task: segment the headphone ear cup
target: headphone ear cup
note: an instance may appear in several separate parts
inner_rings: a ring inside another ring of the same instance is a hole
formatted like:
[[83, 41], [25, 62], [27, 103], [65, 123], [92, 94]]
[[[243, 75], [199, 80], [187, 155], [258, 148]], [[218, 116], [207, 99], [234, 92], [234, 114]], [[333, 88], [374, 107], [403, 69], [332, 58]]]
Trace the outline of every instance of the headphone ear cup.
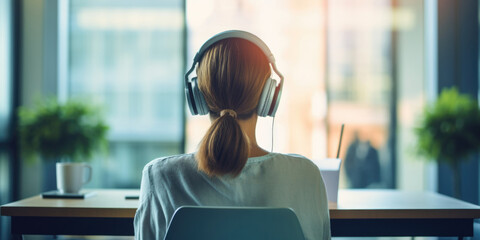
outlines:
[[192, 86], [191, 82], [186, 82], [185, 87], [185, 93], [187, 101], [187, 104], [189, 108], [191, 114], [193, 115], [197, 115], [197, 109], [195, 103], [194, 97], [193, 95]]
[[261, 117], [265, 117], [269, 114], [274, 96], [275, 95], [276, 81], [270, 78], [268, 78], [263, 88], [259, 101], [257, 108], [257, 115]]
[[195, 105], [197, 112], [198, 115], [205, 115], [209, 113], [209, 108], [207, 103], [206, 103], [205, 99], [198, 86], [197, 77], [196, 77], [192, 79], [191, 83], [191, 87], [193, 95], [193, 100], [194, 98]]
[[185, 88], [185, 95], [187, 96], [187, 100], [188, 108], [190, 109], [190, 113], [193, 115], [204, 115], [208, 113], [209, 112], [208, 105], [204, 98], [202, 93], [198, 87], [197, 79], [195, 76], [191, 81], [186, 83]]
[[282, 86], [280, 85], [278, 86], [276, 86], [274, 90], [274, 96], [273, 94], [271, 105], [269, 111], [267, 115], [273, 117], [274, 117], [278, 108], [282, 92]]

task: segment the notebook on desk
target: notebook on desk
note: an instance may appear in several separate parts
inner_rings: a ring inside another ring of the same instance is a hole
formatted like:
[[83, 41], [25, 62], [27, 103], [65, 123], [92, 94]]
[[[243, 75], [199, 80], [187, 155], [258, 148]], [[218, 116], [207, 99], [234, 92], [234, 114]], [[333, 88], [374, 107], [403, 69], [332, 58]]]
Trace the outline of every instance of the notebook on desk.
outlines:
[[56, 198], [73, 199], [83, 199], [91, 197], [95, 195], [96, 193], [92, 191], [88, 192], [72, 193], [62, 193], [56, 190], [52, 191], [50, 191], [42, 193], [42, 198], [52, 199]]

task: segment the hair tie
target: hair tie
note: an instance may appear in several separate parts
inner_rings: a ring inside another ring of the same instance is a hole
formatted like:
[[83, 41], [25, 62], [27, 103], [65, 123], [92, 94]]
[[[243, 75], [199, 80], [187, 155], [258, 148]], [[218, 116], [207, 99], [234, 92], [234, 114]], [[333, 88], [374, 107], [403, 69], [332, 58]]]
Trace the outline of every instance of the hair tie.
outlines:
[[234, 110], [230, 109], [225, 109], [221, 111], [220, 110], [220, 115], [221, 117], [225, 115], [226, 114], [227, 114], [234, 118], [235, 119], [237, 118], [237, 114]]

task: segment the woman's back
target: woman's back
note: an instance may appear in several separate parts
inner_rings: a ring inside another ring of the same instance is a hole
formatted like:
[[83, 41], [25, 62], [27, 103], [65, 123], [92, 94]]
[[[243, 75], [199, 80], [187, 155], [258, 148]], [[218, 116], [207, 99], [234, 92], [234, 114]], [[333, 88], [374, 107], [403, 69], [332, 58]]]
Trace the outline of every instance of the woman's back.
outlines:
[[141, 205], [135, 218], [136, 238], [141, 239], [162, 239], [173, 214], [178, 207], [187, 205], [210, 206], [254, 206], [287, 207], [292, 208], [297, 215], [305, 235], [309, 239], [328, 239], [330, 235], [330, 225], [324, 185], [318, 169], [309, 159], [296, 155], [286, 155], [275, 153], [270, 153], [262, 157], [249, 158], [241, 173], [235, 177], [228, 176], [216, 177], [211, 177], [198, 170], [197, 163], [193, 154], [178, 155], [154, 160], [145, 167], [142, 180]]
[[[256, 206], [292, 208], [296, 213], [306, 237], [310, 239], [330, 239], [330, 230], [328, 206], [324, 185], [318, 168], [308, 159], [298, 156], [269, 153], [258, 145], [256, 139], [257, 118], [269, 116], [274, 117], [281, 97], [283, 85], [283, 76], [276, 67], [273, 56], [265, 43], [253, 34], [242, 31], [227, 31], [214, 36], [205, 42], [195, 56], [192, 66], [185, 75], [185, 88], [187, 99], [187, 104], [193, 115], [210, 115], [211, 124], [200, 143], [196, 153], [169, 157], [154, 160], [145, 167], [142, 178], [140, 204], [135, 217], [135, 235], [137, 239], [163, 239], [168, 224], [175, 210], [183, 205], [217, 206]], [[272, 78], [272, 70], [281, 78], [278, 82]], [[196, 78], [188, 76], [196, 69]]]

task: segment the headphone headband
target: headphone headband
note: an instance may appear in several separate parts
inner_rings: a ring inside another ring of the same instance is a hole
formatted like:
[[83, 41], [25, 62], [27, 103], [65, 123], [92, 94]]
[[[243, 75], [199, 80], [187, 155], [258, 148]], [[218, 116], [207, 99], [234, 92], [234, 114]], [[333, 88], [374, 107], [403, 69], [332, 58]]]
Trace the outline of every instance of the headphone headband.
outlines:
[[269, 63], [275, 64], [275, 59], [273, 55], [267, 45], [259, 38], [255, 35], [251, 33], [245, 31], [237, 30], [228, 30], [230, 31], [225, 31], [217, 34], [212, 37], [205, 42], [201, 47], [194, 58], [194, 62], [199, 62], [205, 51], [212, 45], [221, 40], [229, 38], [239, 38], [247, 40], [253, 43], [260, 48], [268, 59]]
[[273, 55], [268, 47], [260, 38], [253, 34], [245, 31], [237, 30], [228, 30], [215, 35], [209, 39], [201, 46], [199, 50], [196, 54], [193, 61], [192, 65], [185, 75], [185, 83], [189, 82], [188, 81], [188, 77], [194, 69], [196, 64], [200, 61], [205, 51], [211, 46], [217, 42], [224, 39], [231, 38], [239, 38], [247, 40], [253, 43], [261, 49], [267, 58], [272, 67], [274, 71], [280, 78], [279, 86], [283, 88], [283, 82], [284, 78], [282, 74], [278, 70], [275, 63], [275, 59]]
[[197, 85], [195, 77], [190, 81], [189, 76], [193, 71], [207, 49], [218, 41], [229, 38], [240, 38], [249, 41], [259, 47], [267, 58], [273, 70], [280, 78], [278, 85], [273, 79], [271, 82], [272, 83], [268, 88], [264, 88], [259, 104], [259, 109], [265, 109], [257, 114], [260, 116], [274, 116], [276, 112], [283, 87], [283, 83], [284, 77], [278, 70], [275, 63], [275, 58], [266, 44], [259, 38], [253, 34], [245, 31], [237, 30], [229, 30], [216, 34], [204, 43], [196, 54], [191, 67], [186, 73], [184, 77], [185, 83], [185, 89], [188, 105], [193, 115], [201, 115], [209, 113], [208, 107], [201, 93], [196, 85]]

